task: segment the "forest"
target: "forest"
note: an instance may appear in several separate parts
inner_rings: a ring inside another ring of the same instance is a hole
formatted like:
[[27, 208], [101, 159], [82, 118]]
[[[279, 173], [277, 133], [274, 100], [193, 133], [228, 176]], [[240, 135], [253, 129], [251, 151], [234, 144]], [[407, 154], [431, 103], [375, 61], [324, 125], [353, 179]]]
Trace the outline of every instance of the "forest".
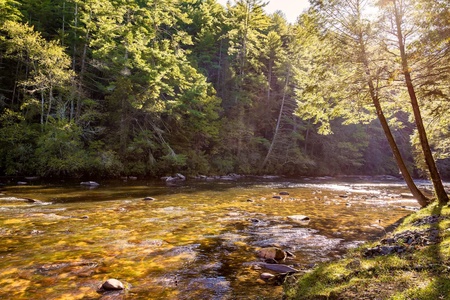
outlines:
[[[342, 175], [349, 174], [368, 175], [385, 174], [399, 176], [399, 169], [385, 133], [390, 132], [408, 169], [414, 177], [427, 176], [429, 169], [422, 148], [421, 126], [416, 122], [418, 113], [440, 173], [445, 178], [450, 177], [450, 78], [450, 3], [446, 0], [311, 0], [310, 10], [301, 13], [294, 24], [288, 23], [282, 13], [267, 14], [264, 10], [265, 2], [260, 0], [235, 0], [225, 7], [213, 0], [20, 0], [0, 0], [0, 176], [78, 177], [163, 176], [178, 172], [189, 175], [212, 174], [274, 174], [294, 176]], [[411, 90], [416, 97], [416, 105], [410, 101]]]

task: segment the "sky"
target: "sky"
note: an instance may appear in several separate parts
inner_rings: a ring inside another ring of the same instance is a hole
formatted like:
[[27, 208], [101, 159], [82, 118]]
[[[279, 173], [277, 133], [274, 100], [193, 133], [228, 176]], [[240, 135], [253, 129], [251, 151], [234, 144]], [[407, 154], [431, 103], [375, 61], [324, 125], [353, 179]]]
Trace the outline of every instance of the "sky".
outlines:
[[[295, 22], [297, 18], [305, 9], [309, 7], [309, 0], [271, 0], [265, 8], [266, 11], [269, 15], [277, 10], [281, 10], [285, 15], [288, 22], [293, 23]], [[221, 4], [225, 6], [228, 0], [216, 0]], [[231, 4], [235, 3], [234, 0], [230, 0]]]

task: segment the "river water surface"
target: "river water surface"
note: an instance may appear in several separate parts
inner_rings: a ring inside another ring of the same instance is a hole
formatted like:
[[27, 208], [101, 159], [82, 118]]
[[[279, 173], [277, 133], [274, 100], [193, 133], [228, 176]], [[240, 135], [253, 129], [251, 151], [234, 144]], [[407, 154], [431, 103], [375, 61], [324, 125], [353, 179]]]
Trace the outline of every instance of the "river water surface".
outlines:
[[[94, 189], [82, 186], [77, 182], [50, 184], [5, 185], [0, 190], [0, 299], [281, 299], [281, 287], [263, 283], [259, 278], [261, 273], [266, 271], [257, 255], [258, 250], [265, 247], [277, 246], [296, 255], [282, 263], [300, 270], [308, 269], [318, 262], [338, 258], [350, 248], [384, 234], [386, 229], [418, 207], [415, 200], [402, 198], [399, 193], [406, 193], [406, 185], [396, 180], [355, 179], [335, 180], [331, 178], [305, 179], [273, 179], [248, 178], [238, 181], [187, 181], [177, 185], [148, 181], [99, 181], [100, 186]], [[124, 293], [102, 294], [97, 292], [98, 286], [108, 278], [115, 278], [123, 282], [127, 288]], [[307, 215], [310, 222], [298, 223], [291, 219], [291, 215]], [[23, 198], [37, 199], [43, 203], [26, 202]], [[280, 192], [290, 193], [276, 199]], [[155, 200], [142, 200], [152, 196]]]

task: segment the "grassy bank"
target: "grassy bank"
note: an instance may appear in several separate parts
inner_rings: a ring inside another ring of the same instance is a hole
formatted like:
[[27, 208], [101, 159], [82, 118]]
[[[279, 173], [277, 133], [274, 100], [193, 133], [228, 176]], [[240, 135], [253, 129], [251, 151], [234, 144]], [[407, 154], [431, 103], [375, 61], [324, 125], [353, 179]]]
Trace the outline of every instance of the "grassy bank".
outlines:
[[379, 241], [370, 244], [366, 244], [357, 249], [351, 251], [344, 259], [334, 262], [319, 265], [310, 272], [287, 279], [284, 288], [287, 299], [418, 299], [423, 300], [450, 299], [450, 207], [433, 204], [428, 207], [417, 212], [406, 218], [399, 227]]

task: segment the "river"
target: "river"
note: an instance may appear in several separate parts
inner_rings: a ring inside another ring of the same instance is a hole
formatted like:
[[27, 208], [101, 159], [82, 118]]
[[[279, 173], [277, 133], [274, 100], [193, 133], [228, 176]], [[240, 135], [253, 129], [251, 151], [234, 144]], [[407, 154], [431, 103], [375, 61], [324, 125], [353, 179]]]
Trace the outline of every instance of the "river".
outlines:
[[[136, 180], [98, 181], [100, 185], [93, 189], [76, 182], [42, 183], [35, 181], [25, 185], [7, 184], [0, 189], [0, 299], [236, 299], [281, 299], [282, 287], [262, 282], [259, 275], [266, 271], [256, 253], [261, 248], [276, 246], [296, 255], [282, 262], [299, 270], [306, 270], [318, 262], [339, 258], [350, 248], [383, 235], [387, 228], [419, 207], [415, 200], [400, 197], [408, 190], [401, 181], [390, 178], [305, 178], [299, 179], [246, 177], [238, 180], [218, 180], [210, 181], [194, 180], [168, 185], [160, 181]], [[97, 292], [98, 286], [108, 278], [116, 278], [125, 284], [126, 292], [103, 294]], [[288, 216], [303, 215], [309, 217], [309, 222], [297, 222]], [[32, 198], [40, 202], [28, 202], [22, 198]], [[422, 188], [429, 185], [425, 182], [421, 182]], [[155, 199], [144, 200], [147, 196]]]

